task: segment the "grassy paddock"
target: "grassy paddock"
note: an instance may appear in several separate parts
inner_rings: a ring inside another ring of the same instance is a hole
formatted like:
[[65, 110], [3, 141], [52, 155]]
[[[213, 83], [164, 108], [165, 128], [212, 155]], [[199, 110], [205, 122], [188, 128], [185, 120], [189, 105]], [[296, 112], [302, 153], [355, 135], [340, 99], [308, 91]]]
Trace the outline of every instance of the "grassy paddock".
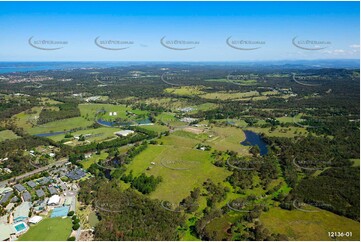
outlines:
[[2, 130], [4, 131], [0, 131], [0, 142], [7, 140], [10, 140], [19, 138], [20, 137], [13, 132], [14, 131], [8, 130]]
[[278, 208], [272, 208], [267, 212], [262, 214], [260, 218], [261, 222], [273, 233], [281, 233], [286, 235], [291, 240], [332, 240], [328, 235], [328, 232], [352, 232], [352, 237], [338, 237], [337, 240], [359, 240], [360, 236], [360, 223], [355, 221], [332, 213], [324, 210], [319, 210], [319, 212], [306, 212], [298, 210], [293, 210], [291, 211]]
[[[222, 182], [226, 177], [230, 175], [230, 172], [215, 166], [211, 163], [210, 153], [206, 151], [202, 151], [184, 147], [177, 147], [165, 145], [159, 146], [150, 145], [147, 149], [137, 156], [128, 167], [128, 171], [133, 170], [134, 175], [138, 175], [144, 172], [148, 175], [160, 176], [164, 179], [158, 186], [156, 190], [150, 194], [150, 197], [162, 200], [166, 200], [174, 203], [178, 203], [184, 198], [189, 195], [191, 190], [196, 187], [200, 187], [205, 180], [210, 177], [215, 183]], [[152, 169], [146, 170], [148, 166], [152, 166]], [[151, 162], [155, 162], [155, 165], [151, 165]], [[182, 170], [177, 168], [188, 168]]]
[[72, 225], [71, 218], [46, 218], [37, 224], [33, 226], [31, 226], [29, 230], [23, 235], [19, 239], [19, 241], [66, 241], [69, 236], [72, 230]]

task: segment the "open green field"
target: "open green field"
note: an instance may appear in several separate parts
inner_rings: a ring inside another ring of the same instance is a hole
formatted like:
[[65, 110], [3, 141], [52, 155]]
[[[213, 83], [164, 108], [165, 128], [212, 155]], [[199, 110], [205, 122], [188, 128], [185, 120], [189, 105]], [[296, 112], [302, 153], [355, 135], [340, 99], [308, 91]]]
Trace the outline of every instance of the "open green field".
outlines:
[[145, 125], [141, 126], [141, 127], [147, 130], [155, 131], [155, 132], [159, 133], [164, 132], [169, 130], [167, 126], [159, 125]]
[[18, 127], [22, 127], [25, 130], [27, 130], [31, 128], [35, 125], [36, 125], [37, 121], [38, 118], [42, 109], [42, 107], [34, 107], [29, 110], [19, 113], [13, 116], [12, 119], [16, 121], [15, 122]]
[[19, 138], [20, 137], [13, 132], [14, 131], [8, 130], [2, 130], [4, 131], [0, 131], [0, 142], [7, 140], [10, 140]]
[[182, 87], [167, 88], [163, 91], [165, 92], [176, 95], [187, 96], [191, 96], [203, 94], [205, 93], [202, 90], [206, 87], [202, 86], [180, 86]]
[[221, 79], [208, 79], [204, 81], [215, 82], [224, 82], [233, 83], [235, 84], [244, 86], [253, 85], [257, 84], [257, 80], [249, 79], [251, 80], [229, 80], [225, 78]]
[[212, 220], [209, 224], [207, 224], [205, 229], [206, 229], [209, 234], [213, 234], [212, 233], [216, 234], [216, 237], [213, 239], [219, 241], [226, 240], [233, 240], [227, 232], [227, 231], [231, 226], [231, 224], [236, 222], [241, 216], [242, 218], [242, 214], [238, 213], [230, 213], [220, 217], [216, 218]]
[[244, 146], [239, 143], [243, 141], [246, 139], [244, 132], [240, 129], [235, 127], [212, 127], [210, 132], [209, 133], [210, 137], [203, 143], [210, 145], [212, 148], [223, 151], [230, 150], [237, 152], [242, 155], [246, 155], [250, 153], [248, 151], [250, 147]]
[[108, 157], [108, 153], [104, 152], [101, 152], [99, 155], [95, 154], [94, 154], [89, 158], [81, 162], [81, 165], [82, 163], [84, 169], [88, 169], [91, 165], [99, 161], [100, 160], [104, 160]]
[[41, 104], [44, 105], [50, 105], [61, 104], [62, 102], [57, 101], [53, 99], [45, 97], [41, 97], [43, 98], [40, 98]]
[[[121, 130], [118, 128], [105, 127], [101, 127], [99, 128], [93, 129], [89, 129], [81, 130], [71, 133], [74, 136], [87, 135], [91, 135], [88, 137], [86, 137], [86, 140], [91, 141], [89, 142], [98, 141], [103, 141], [108, 139], [115, 138], [114, 132]], [[59, 135], [48, 137], [51, 139], [55, 141], [60, 141], [64, 138], [65, 134], [61, 134]], [[75, 145], [77, 141], [74, 141]]]
[[37, 224], [31, 227], [24, 235], [20, 236], [19, 241], [66, 241], [69, 236], [72, 230], [72, 223], [71, 218], [46, 218]]
[[156, 104], [167, 109], [169, 109], [173, 111], [177, 111], [177, 109], [182, 108], [189, 106], [190, 106], [194, 105], [192, 104], [185, 99], [177, 98], [149, 98], [144, 102], [147, 104]]
[[251, 127], [246, 128], [257, 133], [263, 133], [267, 136], [272, 137], [288, 137], [288, 138], [301, 135], [305, 136], [309, 133], [308, 132], [305, 128], [301, 127], [288, 127], [286, 128], [278, 127], [273, 131], [269, 128]]
[[[181, 200], [189, 195], [191, 190], [196, 187], [201, 187], [203, 182], [208, 178], [211, 178], [215, 183], [222, 182], [226, 177], [230, 175], [230, 172], [215, 166], [211, 163], [211, 157], [210, 152], [197, 150], [183, 147], [175, 147], [167, 145], [160, 146], [150, 145], [149, 147], [135, 158], [127, 168], [127, 171], [133, 170], [133, 175], [138, 175], [144, 172], [148, 175], [160, 176], [164, 179], [158, 186], [156, 190], [150, 194], [151, 198], [169, 201], [173, 203], [179, 203]], [[153, 168], [149, 170], [146, 169], [150, 166]], [[156, 165], [151, 165], [152, 161]]]
[[89, 126], [95, 122], [92, 120], [88, 120], [81, 117], [75, 117], [73, 118], [72, 118], [50, 122], [42, 125], [36, 126], [27, 131], [31, 134], [37, 134], [55, 132], [66, 131], [77, 128], [85, 128]]
[[[86, 118], [86, 119], [90, 118], [90, 119], [94, 120], [96, 115], [97, 111], [103, 109], [107, 112], [101, 117], [106, 120], [118, 118], [126, 119], [131, 118], [131, 116], [127, 115], [127, 111], [132, 113], [136, 115], [146, 115], [149, 113], [148, 112], [137, 109], [132, 109], [131, 107], [127, 107], [124, 105], [102, 104], [80, 104], [79, 107], [82, 116]], [[115, 112], [118, 114], [115, 116], [110, 116], [110, 112]]]
[[294, 123], [295, 120], [296, 122], [301, 119], [302, 115], [302, 113], [300, 113], [298, 114], [294, 117], [290, 116], [284, 117], [276, 118], [277, 120], [283, 123]]
[[201, 141], [198, 137], [198, 135], [189, 132], [183, 131], [176, 131], [171, 134], [172, 135], [166, 136], [164, 136], [159, 140], [165, 144], [163, 145], [168, 145], [176, 147], [180, 147], [193, 148]]
[[359, 167], [360, 165], [360, 159], [351, 159], [352, 163], [353, 161], [353, 166], [355, 167]]
[[291, 211], [278, 208], [272, 208], [267, 212], [263, 213], [260, 217], [261, 222], [273, 233], [281, 233], [286, 235], [291, 240], [332, 240], [328, 235], [328, 232], [352, 232], [352, 237], [338, 237], [337, 240], [355, 240], [359, 241], [360, 237], [360, 223], [355, 221], [332, 213], [324, 210], [318, 209], [318, 212], [306, 212], [298, 210], [293, 210]]
[[231, 100], [229, 99], [235, 100], [243, 98], [259, 96], [259, 93], [256, 91], [251, 91], [247, 92], [219, 92], [207, 93], [199, 96], [206, 99], [214, 99], [227, 100]]

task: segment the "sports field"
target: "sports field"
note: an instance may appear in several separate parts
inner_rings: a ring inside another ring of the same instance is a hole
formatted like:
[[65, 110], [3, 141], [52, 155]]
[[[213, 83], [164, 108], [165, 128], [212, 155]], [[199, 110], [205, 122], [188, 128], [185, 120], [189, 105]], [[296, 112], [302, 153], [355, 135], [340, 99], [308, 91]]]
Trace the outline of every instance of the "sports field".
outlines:
[[46, 218], [37, 224], [30, 227], [29, 231], [27, 231], [24, 235], [20, 236], [19, 241], [66, 241], [69, 236], [72, 230], [72, 225], [71, 218]]

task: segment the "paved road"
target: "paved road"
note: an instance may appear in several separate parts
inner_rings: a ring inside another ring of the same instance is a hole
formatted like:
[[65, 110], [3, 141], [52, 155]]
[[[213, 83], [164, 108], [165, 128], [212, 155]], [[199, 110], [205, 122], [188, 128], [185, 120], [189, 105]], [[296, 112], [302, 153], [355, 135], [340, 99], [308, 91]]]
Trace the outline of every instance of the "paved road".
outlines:
[[5, 185], [9, 182], [11, 182], [15, 180], [20, 180], [33, 175], [44, 171], [49, 169], [55, 165], [58, 166], [60, 166], [64, 164], [68, 161], [68, 158], [63, 158], [61, 159], [60, 159], [54, 163], [52, 163], [48, 165], [41, 167], [29, 172], [23, 174], [16, 177], [11, 178], [7, 180], [1, 181], [0, 183], [0, 187], [6, 186]]

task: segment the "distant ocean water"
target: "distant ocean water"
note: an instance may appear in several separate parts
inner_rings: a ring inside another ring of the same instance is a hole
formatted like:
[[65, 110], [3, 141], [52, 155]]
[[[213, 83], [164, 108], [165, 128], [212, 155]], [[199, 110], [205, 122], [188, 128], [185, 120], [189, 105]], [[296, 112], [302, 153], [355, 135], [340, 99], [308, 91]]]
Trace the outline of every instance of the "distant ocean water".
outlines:
[[123, 66], [127, 63], [117, 62], [0, 62], [0, 74], [8, 73], [21, 72], [39, 71], [52, 70], [65, 70], [69, 69], [90, 68], [106, 68], [110, 67]]
[[343, 59], [335, 60], [330, 59], [328, 60], [295, 60], [273, 61], [267, 61], [249, 62], [245, 61], [239, 62], [172, 62], [152, 61], [148, 62], [140, 61], [133, 61], [129, 62], [125, 61], [108, 61], [70, 62], [0, 62], [0, 74], [19, 72], [44, 71], [49, 70], [66, 70], [84, 68], [105, 68], [138, 65], [174, 64], [201, 65], [219, 65], [226, 66], [228, 65], [246, 66], [254, 68], [257, 67], [263, 69], [267, 67], [272, 68], [293, 69], [324, 68], [344, 68], [359, 69], [360, 63], [360, 59], [342, 60]]

